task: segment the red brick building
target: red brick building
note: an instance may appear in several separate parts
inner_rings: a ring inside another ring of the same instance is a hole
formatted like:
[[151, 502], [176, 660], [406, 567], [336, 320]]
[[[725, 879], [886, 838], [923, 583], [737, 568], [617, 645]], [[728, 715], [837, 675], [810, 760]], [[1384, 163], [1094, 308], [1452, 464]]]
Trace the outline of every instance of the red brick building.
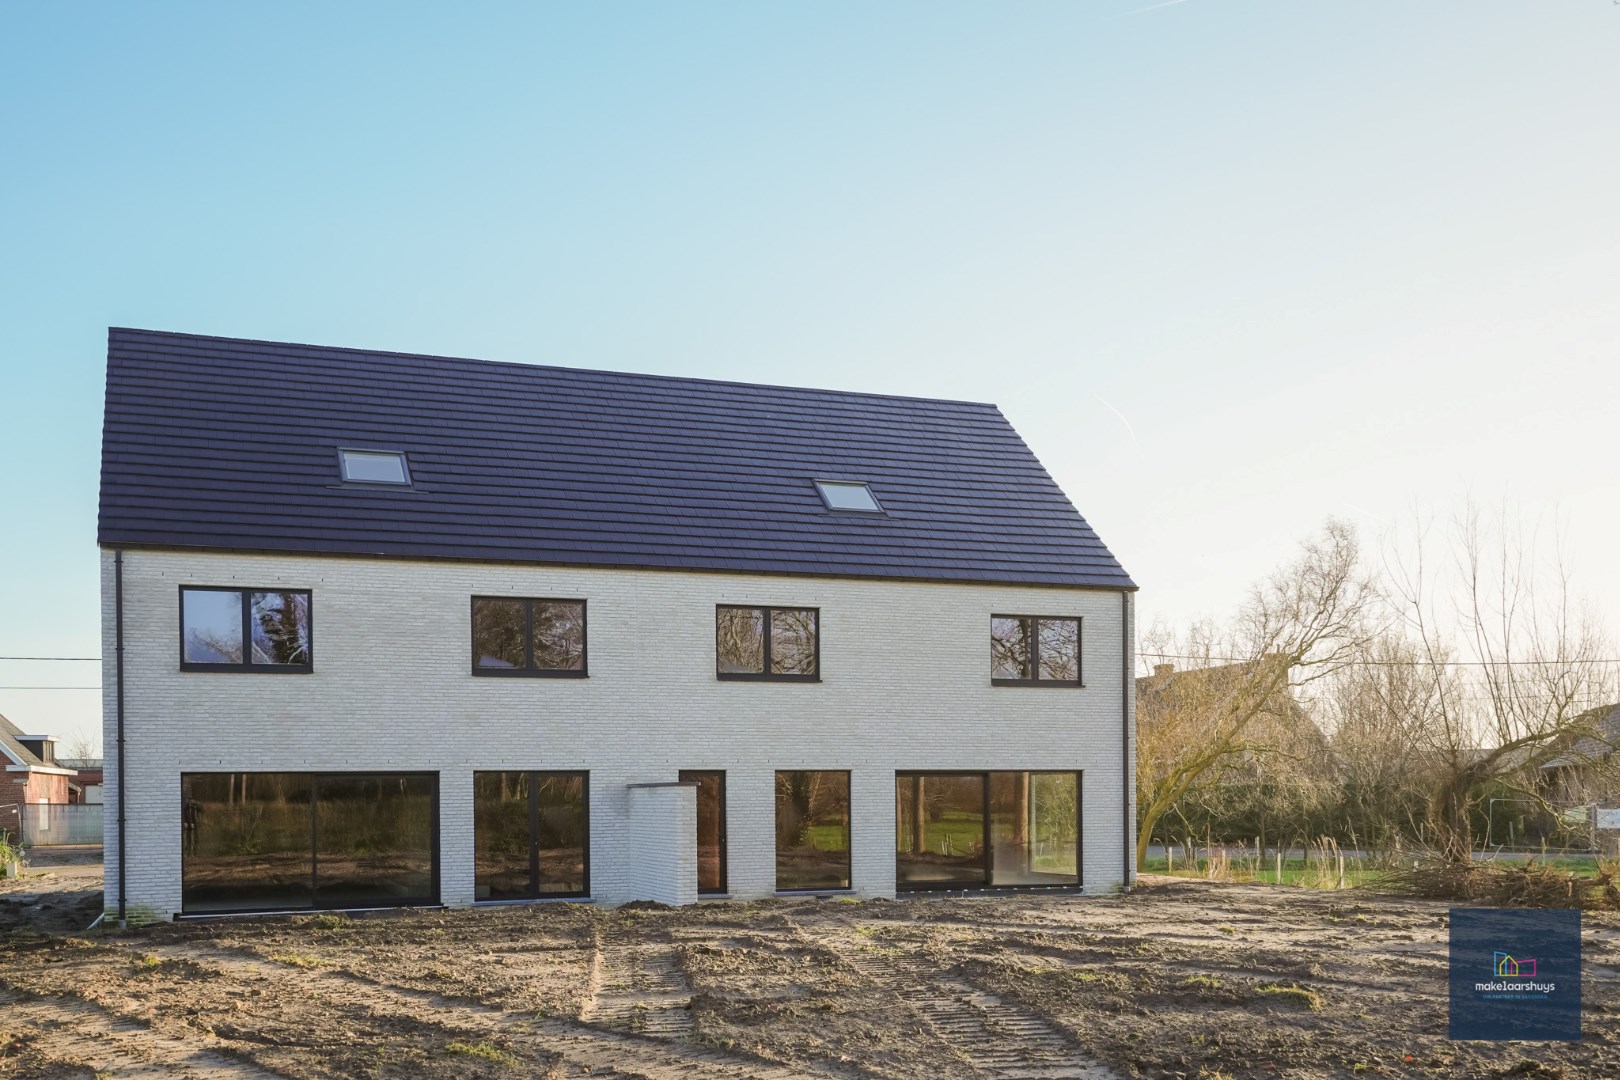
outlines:
[[16, 841], [21, 837], [21, 804], [40, 804], [67, 805], [70, 800], [70, 780], [76, 772], [57, 763], [54, 750], [55, 736], [28, 735], [0, 714], [0, 786], [0, 830]]

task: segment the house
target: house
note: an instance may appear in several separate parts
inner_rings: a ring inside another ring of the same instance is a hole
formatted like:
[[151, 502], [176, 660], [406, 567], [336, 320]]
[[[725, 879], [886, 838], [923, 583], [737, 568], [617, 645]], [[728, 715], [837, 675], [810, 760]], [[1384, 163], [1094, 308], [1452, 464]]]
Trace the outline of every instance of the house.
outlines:
[[[1136, 679], [1136, 701], [1141, 765], [1146, 786], [1185, 764], [1184, 748], [1208, 744], [1217, 731], [1227, 731], [1243, 717], [1240, 748], [1217, 761], [1159, 822], [1159, 837], [1210, 837], [1222, 840], [1257, 838], [1290, 841], [1297, 837], [1276, 835], [1312, 825], [1312, 814], [1296, 795], [1310, 779], [1325, 780], [1332, 767], [1329, 739], [1295, 696], [1284, 657], [1272, 654], [1259, 659], [1180, 669], [1169, 663], [1155, 663], [1152, 674]], [[1294, 799], [1279, 798], [1279, 789], [1296, 791]], [[1288, 808], [1279, 821], [1278, 806]]]
[[58, 760], [62, 766], [76, 770], [77, 775], [74, 782], [70, 784], [70, 802], [97, 805], [103, 803], [104, 766], [103, 759], [99, 758], [63, 758]]
[[585, 899], [600, 902], [1033, 888], [1104, 893], [1129, 880], [1133, 838], [1132, 581], [994, 405], [114, 329], [110, 331], [99, 533], [103, 585], [108, 906], [158, 915]]
[[76, 771], [55, 759], [56, 736], [28, 734], [0, 714], [0, 762], [4, 762], [4, 771], [0, 773], [0, 831], [14, 840], [24, 838], [22, 807], [26, 805], [65, 805], [69, 803], [69, 784]]

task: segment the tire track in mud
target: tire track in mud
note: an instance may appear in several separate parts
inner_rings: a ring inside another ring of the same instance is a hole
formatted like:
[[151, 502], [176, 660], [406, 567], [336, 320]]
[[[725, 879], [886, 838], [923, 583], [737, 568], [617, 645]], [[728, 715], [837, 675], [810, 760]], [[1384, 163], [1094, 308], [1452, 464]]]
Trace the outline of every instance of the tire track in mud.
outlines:
[[278, 1080], [280, 1074], [227, 1056], [206, 1042], [189, 1040], [158, 1032], [136, 1020], [109, 1012], [91, 1002], [58, 997], [25, 997], [0, 989], [0, 1015], [9, 1033], [36, 1036], [40, 1049], [53, 1059], [89, 1068], [108, 1080], [162, 1080], [169, 1077], [185, 1080]]
[[[508, 1051], [525, 1054], [541, 1065], [556, 1062], [593, 1074], [656, 1080], [699, 1077], [721, 1080], [820, 1080], [836, 1074], [784, 1065], [691, 1043], [645, 1037], [557, 1019], [536, 1019], [475, 1001], [381, 983], [354, 972], [296, 968], [244, 952], [190, 944], [148, 947], [148, 951], [211, 966], [236, 977], [273, 981], [283, 989], [331, 999], [381, 1015], [483, 1036], [502, 1036]], [[424, 1009], [433, 1010], [431, 1018], [423, 1018]]]
[[833, 951], [867, 980], [889, 992], [916, 1012], [934, 1032], [978, 1071], [997, 1080], [1117, 1080], [1117, 1073], [1075, 1049], [1059, 1030], [1031, 1012], [949, 976], [922, 957], [883, 946], [843, 947], [833, 944]]
[[692, 989], [679, 960], [675, 945], [631, 941], [628, 934], [599, 932], [593, 959], [589, 998], [580, 1018], [587, 1023], [662, 1039], [689, 1039], [696, 1033], [691, 1009]]

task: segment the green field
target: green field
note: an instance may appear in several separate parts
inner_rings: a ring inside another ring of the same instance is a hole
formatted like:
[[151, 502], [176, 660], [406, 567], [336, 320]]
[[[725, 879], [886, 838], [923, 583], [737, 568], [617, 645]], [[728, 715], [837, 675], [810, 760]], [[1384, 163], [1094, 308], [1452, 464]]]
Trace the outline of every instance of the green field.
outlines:
[[[1318, 860], [1296, 858], [1284, 859], [1280, 882], [1274, 856], [1258, 860], [1252, 857], [1226, 859], [1224, 872], [1220, 872], [1220, 859], [1216, 860], [1219, 880], [1325, 888], [1337, 887], [1337, 868]], [[1598, 869], [1597, 859], [1592, 856], [1565, 855], [1534, 859], [1539, 864], [1585, 877], [1595, 877]], [[1345, 887], [1359, 886], [1376, 880], [1381, 872], [1366, 860], [1345, 857]], [[1177, 856], [1171, 876], [1202, 879], [1208, 875], [1208, 859], [1200, 857], [1194, 867]], [[1165, 857], [1148, 858], [1144, 873], [1162, 875], [1167, 873]], [[1503, 859], [1505, 863], [1522, 865], [1523, 861]]]

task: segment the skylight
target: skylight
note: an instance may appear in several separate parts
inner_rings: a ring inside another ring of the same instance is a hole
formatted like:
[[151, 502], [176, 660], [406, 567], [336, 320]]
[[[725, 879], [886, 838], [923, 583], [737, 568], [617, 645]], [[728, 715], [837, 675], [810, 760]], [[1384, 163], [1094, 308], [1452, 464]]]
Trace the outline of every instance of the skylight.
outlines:
[[345, 482], [396, 485], [409, 485], [411, 481], [404, 452], [397, 451], [364, 450], [339, 448], [340, 473]]
[[858, 482], [845, 482], [816, 480], [815, 484], [826, 506], [833, 510], [845, 510], [876, 513], [884, 513], [883, 509], [878, 503], [867, 484]]

